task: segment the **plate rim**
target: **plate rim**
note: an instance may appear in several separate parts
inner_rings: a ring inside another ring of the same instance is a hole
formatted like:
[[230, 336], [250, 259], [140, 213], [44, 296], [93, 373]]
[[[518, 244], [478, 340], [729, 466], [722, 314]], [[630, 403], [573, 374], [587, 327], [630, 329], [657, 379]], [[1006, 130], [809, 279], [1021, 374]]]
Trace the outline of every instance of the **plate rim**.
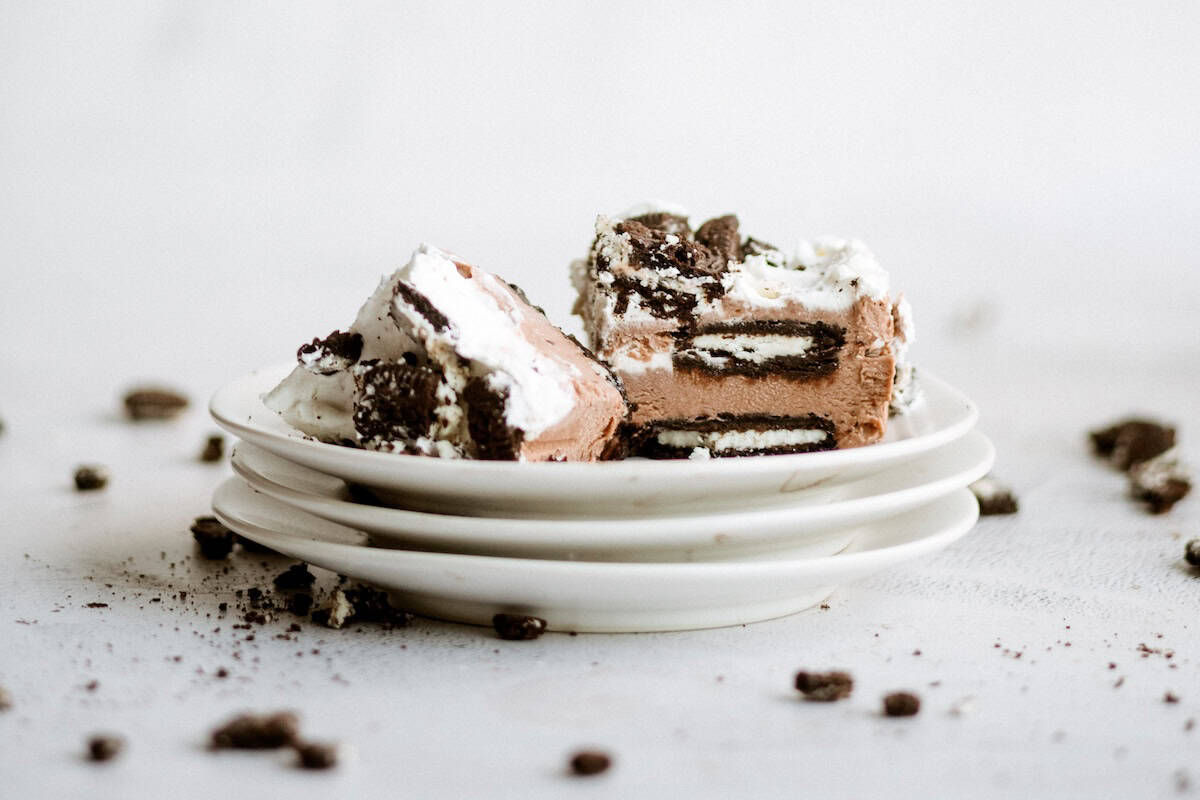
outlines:
[[[913, 514], [951, 503], [961, 503], [970, 511], [957, 517], [943, 529], [895, 545], [874, 547], [869, 544], [871, 532], [862, 531], [848, 549], [835, 555], [804, 558], [755, 561], [656, 562], [578, 561], [448, 553], [381, 548], [316, 539], [296, 533], [271, 531], [256, 523], [238, 520], [219, 507], [223, 496], [240, 489], [286, 507], [292, 513], [313, 516], [256, 492], [238, 477], [229, 477], [213, 492], [213, 512], [222, 522], [244, 536], [254, 539], [254, 529], [276, 537], [300, 539], [336, 549], [370, 549], [379, 560], [407, 562], [433, 570], [448, 570], [459, 564], [506, 569], [519, 569], [535, 580], [547, 573], [568, 571], [581, 580], [592, 578], [613, 579], [613, 575], [628, 574], [647, 581], [656, 578], [671, 580], [682, 578], [701, 579], [717, 577], [729, 571], [746, 572], [758, 577], [820, 572], [823, 568], [842, 573], [900, 553], [921, 552], [930, 548], [939, 549], [966, 535], [979, 520], [978, 504], [969, 488], [964, 487], [904, 513]], [[327, 525], [352, 530], [336, 523], [322, 522]], [[879, 520], [874, 526], [882, 526], [888, 520]]]
[[[981, 431], [969, 431], [964, 436], [920, 456], [931, 459], [939, 457], [945, 449], [960, 445], [978, 447], [983, 452], [972, 465], [948, 475], [879, 494], [865, 488], [878, 481], [883, 472], [860, 478], [865, 494], [814, 505], [778, 502], [765, 509], [744, 510], [731, 508], [703, 513], [671, 514], [642, 517], [528, 518], [453, 515], [419, 510], [365, 505], [288, 486], [254, 470], [237, 455], [244, 445], [285, 462], [281, 457], [247, 442], [238, 441], [230, 458], [233, 469], [252, 488], [298, 510], [336, 524], [369, 531], [378, 536], [384, 525], [397, 530], [406, 523], [415, 525], [443, 522], [453, 516], [452, 525], [504, 526], [504, 537], [554, 535], [556, 541], [529, 541], [527, 545], [552, 544], [560, 548], [602, 549], [604, 544], [593, 540], [606, 536], [616, 538], [608, 546], [650, 550], [674, 547], [700, 547], [713, 534], [694, 534], [688, 539], [688, 529], [703, 520], [742, 521], [767, 525], [819, 526], [813, 532], [828, 532], [843, 526], [865, 524], [882, 519], [889, 513], [901, 513], [937, 499], [986, 475], [995, 461], [995, 446]], [[800, 529], [794, 536], [775, 534], [753, 537], [727, 549], [731, 552], [763, 544], [802, 540], [806, 531]], [[654, 541], [643, 548], [635, 547], [638, 537], [620, 536], [630, 526], [655, 527]], [[378, 519], [350, 518], [351, 508]], [[315, 504], [297, 505], [296, 496], [314, 498]], [[477, 535], [457, 532], [444, 535], [448, 544], [457, 536]], [[324, 475], [312, 468], [290, 462], [291, 466]], [[668, 535], [657, 527], [669, 525], [677, 531]], [[574, 537], [577, 526], [587, 526], [588, 532]], [[315, 502], [327, 507], [325, 514], [317, 509]], [[420, 536], [442, 536], [421, 530]], [[864, 513], [850, 514], [851, 508]], [[962, 444], [969, 438], [974, 444]]]
[[[633, 459], [593, 462], [520, 462], [465, 459], [445, 459], [349, 448], [307, 437], [297, 430], [295, 436], [271, 430], [250, 420], [235, 419], [228, 409], [234, 392], [253, 379], [264, 383], [270, 375], [275, 383], [292, 370], [294, 365], [279, 364], [257, 369], [225, 383], [212, 394], [208, 406], [209, 413], [219, 426], [241, 438], [252, 436], [287, 442], [287, 447], [309, 447], [334, 459], [353, 459], [379, 466], [380, 471], [402, 473], [404, 465], [418, 464], [425, 469], [449, 474], [466, 472], [468, 477], [482, 479], [489, 475], [515, 473], [532, 477], [553, 474], [559, 478], [584, 477], [603, 471], [615, 477], [636, 477], [650, 480], [667, 475], [679, 480], [696, 475], [749, 477], [764, 472], [774, 473], [802, 467], [807, 470], [836, 469], [862, 462], [861, 453], [869, 451], [877, 457], [870, 460], [891, 462], [913, 454], [927, 451], [960, 437], [976, 425], [980, 413], [978, 407], [969, 397], [930, 371], [922, 369], [920, 381], [932, 384], [965, 407], [962, 417], [951, 424], [927, 434], [892, 442], [882, 442], [855, 448], [804, 453], [696, 460], [686, 459]], [[263, 392], [258, 392], [258, 402], [262, 410], [274, 414], [262, 402]], [[387, 470], [388, 463], [396, 466], [394, 470]]]

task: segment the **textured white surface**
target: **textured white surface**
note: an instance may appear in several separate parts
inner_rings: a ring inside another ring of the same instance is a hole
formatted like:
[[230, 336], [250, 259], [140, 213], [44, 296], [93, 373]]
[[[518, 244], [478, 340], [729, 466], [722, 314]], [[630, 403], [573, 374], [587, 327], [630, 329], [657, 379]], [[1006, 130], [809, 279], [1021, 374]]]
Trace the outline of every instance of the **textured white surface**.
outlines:
[[[1200, 535], [1200, 500], [1189, 498], [1166, 518], [1147, 517], [1123, 498], [1124, 481], [1087, 457], [1082, 431], [1136, 407], [1180, 421], [1187, 458], [1200, 462], [1197, 230], [1200, 202], [1200, 71], [1191, 67], [1200, 10], [1183, 4], [1024, 3], [997, 6], [762, 3], [738, 18], [711, 8], [622, 4], [545, 6], [146, 4], [7, 3], [0, 33], [0, 414], [7, 426], [0, 440], [0, 679], [16, 706], [0, 715], [0, 796], [7, 797], [655, 796], [1172, 797], [1183, 779], [1200, 793], [1200, 694], [1199, 579], [1182, 566], [1183, 540]], [[739, 212], [754, 232], [843, 232], [869, 242], [915, 307], [922, 338], [912, 357], [977, 398], [999, 452], [998, 472], [1020, 492], [1021, 514], [989, 521], [937, 558], [840, 590], [826, 610], [744, 628], [678, 635], [549, 637], [530, 643], [497, 642], [485, 631], [427, 622], [390, 634], [303, 630], [298, 641], [275, 640], [276, 623], [240, 645], [216, 604], [271, 573], [240, 559], [229, 577], [194, 559], [186, 528], [228, 470], [192, 461], [210, 427], [198, 407], [176, 425], [131, 428], [113, 414], [120, 388], [143, 376], [174, 380], [199, 399], [226, 380], [295, 352], [297, 344], [332, 328], [423, 238], [468, 254], [520, 284], [561, 323], [568, 320], [567, 262], [587, 246], [595, 214], [650, 195]], [[334, 774], [300, 774], [282, 756], [205, 753], [206, 731], [232, 711], [286, 706], [303, 711], [307, 733], [347, 741], [360, 757]], [[795, 669], [845, 666], [856, 674], [854, 697], [831, 707], [797, 703], [790, 687]], [[567, 753], [586, 744], [608, 748], [618, 760], [610, 775], [579, 783], [562, 774]], [[131, 741], [121, 761], [98, 769], [80, 760], [84, 735], [112, 728]], [[919, 691], [925, 710], [910, 721], [878, 718], [880, 694], [899, 687]], [[115, 477], [104, 494], [76, 495], [69, 476], [80, 461], [104, 461]], [[973, 713], [949, 714], [970, 696]]]

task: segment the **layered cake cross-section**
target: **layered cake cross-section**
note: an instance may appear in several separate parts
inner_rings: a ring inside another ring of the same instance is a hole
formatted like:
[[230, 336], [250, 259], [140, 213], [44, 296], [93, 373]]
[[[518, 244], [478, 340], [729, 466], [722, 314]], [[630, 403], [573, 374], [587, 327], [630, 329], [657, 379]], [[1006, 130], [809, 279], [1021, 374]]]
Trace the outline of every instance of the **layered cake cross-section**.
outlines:
[[905, 410], [918, 396], [912, 368], [906, 358], [913, 331], [907, 302], [889, 297], [889, 277], [862, 243], [831, 238], [803, 244], [791, 255], [740, 232], [738, 219], [731, 215], [713, 218], [693, 230], [685, 213], [670, 207], [644, 206], [616, 217], [599, 216], [589, 257], [572, 265], [572, 277], [578, 296], [576, 307], [594, 351], [621, 379], [632, 407], [632, 452], [655, 457], [712, 457], [806, 452], [859, 446], [878, 441], [885, 432], [889, 414]]
[[302, 346], [297, 353], [298, 365], [263, 401], [294, 427], [320, 440], [382, 451], [456, 458], [538, 461], [607, 459], [621, 452], [619, 433], [629, 414], [620, 386], [610, 370], [577, 342], [553, 325], [539, 308], [531, 305], [519, 288], [450, 254], [424, 244], [406, 266], [381, 282], [349, 328]]

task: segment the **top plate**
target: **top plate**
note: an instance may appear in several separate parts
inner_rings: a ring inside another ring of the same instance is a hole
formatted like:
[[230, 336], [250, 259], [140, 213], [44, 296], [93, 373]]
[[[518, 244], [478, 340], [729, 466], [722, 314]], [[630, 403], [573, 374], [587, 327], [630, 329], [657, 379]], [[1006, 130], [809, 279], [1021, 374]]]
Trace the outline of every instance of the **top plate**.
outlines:
[[631, 460], [593, 463], [536, 463], [444, 459], [362, 450], [315, 441], [292, 427], [261, 403], [261, 398], [294, 368], [289, 364], [257, 370], [220, 388], [210, 400], [210, 413], [222, 428], [282, 458], [369, 487], [399, 505], [416, 510], [460, 514], [469, 510], [495, 516], [550, 517], [613, 517], [720, 509], [790, 493], [807, 493], [816, 502], [846, 481], [862, 478], [914, 458], [964, 435], [975, 423], [979, 412], [968, 398], [928, 372], [920, 373], [924, 396], [907, 414], [891, 419], [883, 442], [865, 447], [811, 453], [702, 460]]

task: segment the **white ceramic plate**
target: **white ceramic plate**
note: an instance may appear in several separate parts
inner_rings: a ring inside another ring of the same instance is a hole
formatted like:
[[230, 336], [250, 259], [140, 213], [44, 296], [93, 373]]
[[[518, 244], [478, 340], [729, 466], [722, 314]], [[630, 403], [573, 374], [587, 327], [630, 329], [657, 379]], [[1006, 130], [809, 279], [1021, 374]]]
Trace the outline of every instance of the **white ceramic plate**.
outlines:
[[585, 512], [592, 516], [644, 514], [648, 510], [677, 505], [709, 510], [780, 494], [795, 493], [860, 478], [914, 458], [964, 435], [977, 420], [977, 408], [963, 395], [929, 373], [921, 372], [924, 397], [909, 413], [892, 419], [883, 442], [866, 447], [814, 453], [702, 460], [632, 460], [596, 463], [529, 463], [443, 459], [376, 452], [323, 443], [304, 436], [263, 405], [260, 398], [288, 374], [291, 364], [258, 370], [219, 389], [210, 401], [210, 412], [219, 425], [238, 436], [281, 457], [328, 474], [368, 486], [402, 507], [459, 514], [469, 507], [481, 513], [572, 516]]
[[751, 508], [700, 515], [661, 516], [638, 519], [525, 519], [455, 516], [353, 503], [346, 482], [285, 460], [244, 442], [238, 443], [232, 455], [233, 468], [252, 488], [318, 517], [370, 533], [375, 545], [471, 554], [575, 560], [628, 561], [687, 561], [719, 559], [756, 550], [812, 546], [811, 555], [829, 555], [849, 545], [853, 527], [893, 516], [950, 493], [987, 474], [994, 460], [994, 446], [982, 433], [975, 431], [898, 467], [844, 485], [844, 498], [821, 504], [796, 504], [789, 496]]
[[776, 551], [770, 557], [699, 563], [616, 563], [522, 559], [381, 549], [362, 546], [365, 535], [317, 518], [254, 491], [239, 478], [232, 478], [219, 487], [213, 498], [213, 510], [224, 523], [242, 535], [289, 556], [390, 590], [396, 603], [426, 616], [483, 625], [497, 612], [532, 614], [546, 619], [552, 631], [621, 632], [679, 630], [741, 624], [794, 613], [823, 600], [837, 586], [885, 568], [933, 553], [964, 535], [978, 519], [978, 505], [967, 488], [863, 530], [846, 553], [820, 558], [789, 558], [786, 551]]

